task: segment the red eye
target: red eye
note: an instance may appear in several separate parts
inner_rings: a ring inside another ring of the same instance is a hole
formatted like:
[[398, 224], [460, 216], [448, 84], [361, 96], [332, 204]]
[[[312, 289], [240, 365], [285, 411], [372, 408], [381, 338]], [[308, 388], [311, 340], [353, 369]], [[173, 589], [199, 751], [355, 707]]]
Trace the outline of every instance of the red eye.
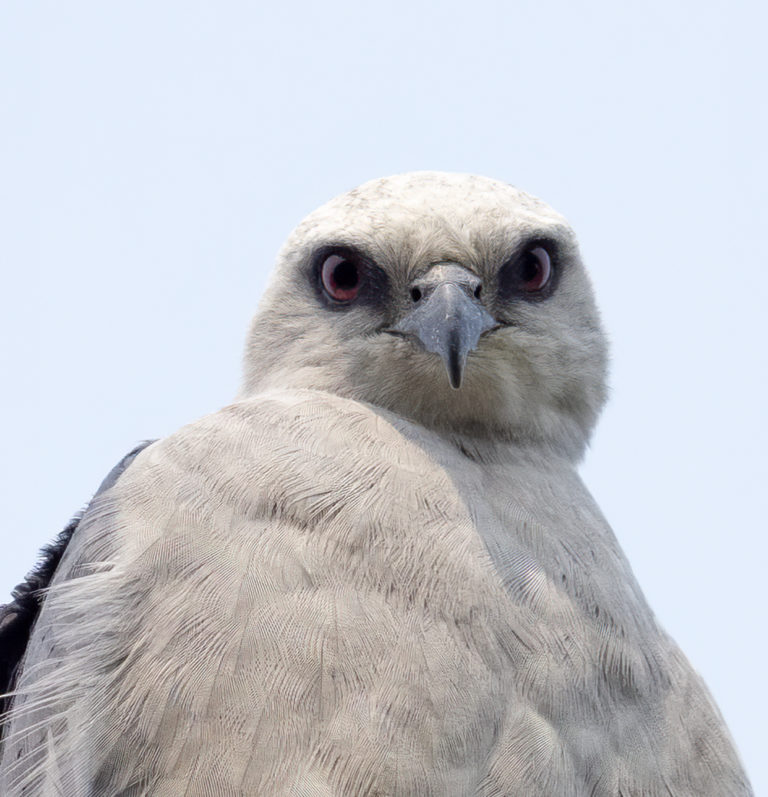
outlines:
[[519, 275], [520, 281], [520, 287], [524, 292], [531, 293], [539, 291], [545, 287], [550, 279], [552, 271], [550, 257], [547, 251], [542, 247], [535, 247], [527, 252], [521, 262]]
[[501, 301], [513, 301], [521, 298], [532, 301], [548, 298], [551, 293], [556, 270], [552, 263], [551, 257], [547, 248], [543, 245], [532, 243], [529, 248], [510, 260], [499, 271], [498, 294]]
[[323, 288], [330, 298], [339, 302], [350, 302], [357, 297], [360, 287], [361, 273], [357, 262], [352, 256], [335, 253], [326, 257], [321, 266], [321, 280]]

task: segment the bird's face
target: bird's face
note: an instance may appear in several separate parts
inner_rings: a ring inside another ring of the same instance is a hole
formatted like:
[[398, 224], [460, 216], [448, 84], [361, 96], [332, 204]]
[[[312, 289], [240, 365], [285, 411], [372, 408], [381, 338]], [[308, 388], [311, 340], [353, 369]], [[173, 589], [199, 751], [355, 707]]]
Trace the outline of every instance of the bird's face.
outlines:
[[279, 387], [320, 389], [382, 407], [429, 427], [456, 434], [499, 438], [548, 446], [576, 458], [582, 452], [605, 396], [606, 345], [588, 279], [580, 260], [574, 235], [564, 219], [542, 202], [501, 182], [468, 175], [420, 172], [373, 181], [335, 199], [306, 218], [287, 241], [259, 313], [254, 320], [246, 352], [244, 395]]

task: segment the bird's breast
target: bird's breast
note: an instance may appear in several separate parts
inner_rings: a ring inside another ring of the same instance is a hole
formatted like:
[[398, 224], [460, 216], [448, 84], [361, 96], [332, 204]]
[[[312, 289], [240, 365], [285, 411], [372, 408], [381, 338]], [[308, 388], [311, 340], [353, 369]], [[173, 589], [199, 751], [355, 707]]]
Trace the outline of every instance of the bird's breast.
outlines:
[[[609, 732], [616, 742], [646, 726], [632, 719], [639, 698], [651, 704], [653, 646], [640, 650], [618, 608], [625, 594], [610, 596], [623, 561], [568, 477], [512, 460], [489, 466], [463, 460], [456, 447], [368, 406], [315, 391], [274, 392], [232, 405], [147, 448], [82, 523], [72, 562], [110, 560], [94, 575], [63, 582], [47, 600], [41, 623], [57, 630], [54, 649], [76, 682], [63, 687], [55, 666], [47, 683], [30, 683], [49, 704], [77, 706], [65, 728], [51, 715], [56, 772], [69, 770], [113, 794], [136, 782], [152, 784], [151, 794], [328, 794], [467, 795], [488, 793], [562, 794], [603, 761]], [[567, 522], [555, 523], [560, 505], [570, 507]], [[617, 706], [623, 711], [619, 723], [610, 718]]]

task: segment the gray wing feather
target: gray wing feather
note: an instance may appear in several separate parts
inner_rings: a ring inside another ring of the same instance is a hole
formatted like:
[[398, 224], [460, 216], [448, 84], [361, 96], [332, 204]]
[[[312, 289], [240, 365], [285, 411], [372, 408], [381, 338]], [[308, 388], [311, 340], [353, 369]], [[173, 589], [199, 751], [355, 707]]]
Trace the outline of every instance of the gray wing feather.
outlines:
[[[83, 517], [87, 507], [76, 514], [55, 540], [41, 549], [39, 561], [22, 582], [12, 590], [12, 601], [0, 606], [0, 720], [11, 707], [12, 700], [10, 695], [16, 682], [31, 633], [45, 599], [45, 591], [50, 584], [65, 552]], [[143, 441], [122, 458], [111, 470], [101, 483], [89, 504], [113, 486], [138, 455], [154, 441]], [[4, 724], [0, 721], [0, 742], [3, 734]]]

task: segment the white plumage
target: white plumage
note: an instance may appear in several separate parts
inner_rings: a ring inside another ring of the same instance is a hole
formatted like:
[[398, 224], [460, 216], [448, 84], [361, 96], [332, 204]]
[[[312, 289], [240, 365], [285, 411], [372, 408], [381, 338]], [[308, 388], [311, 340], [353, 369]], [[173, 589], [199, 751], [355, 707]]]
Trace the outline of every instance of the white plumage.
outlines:
[[[243, 388], [237, 402], [144, 449], [111, 486], [99, 493], [73, 535], [30, 640], [5, 738], [0, 781], [3, 795], [549, 795], [697, 795], [751, 794], [723, 721], [701, 681], [650, 612], [618, 544], [575, 471], [605, 396], [606, 345], [573, 234], [564, 219], [538, 200], [497, 181], [462, 175], [416, 173], [370, 182], [312, 213], [287, 241], [248, 340]], [[552, 274], [540, 285], [545, 261]]]

